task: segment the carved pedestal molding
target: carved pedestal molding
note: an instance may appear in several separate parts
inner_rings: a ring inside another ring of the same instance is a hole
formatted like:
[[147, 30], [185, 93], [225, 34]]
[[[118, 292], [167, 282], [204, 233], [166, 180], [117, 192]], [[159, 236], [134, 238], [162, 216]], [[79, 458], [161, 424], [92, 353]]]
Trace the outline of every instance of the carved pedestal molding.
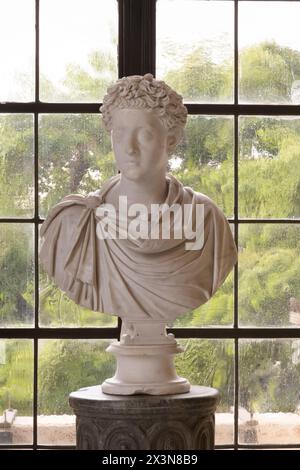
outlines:
[[213, 388], [192, 386], [190, 392], [181, 394], [153, 396], [142, 395], [126, 396], [110, 395], [102, 393], [101, 386], [94, 386], [71, 393], [69, 401], [76, 415], [76, 428], [77, 448], [83, 450], [179, 450], [214, 449], [215, 424], [214, 415], [219, 398], [219, 392]]

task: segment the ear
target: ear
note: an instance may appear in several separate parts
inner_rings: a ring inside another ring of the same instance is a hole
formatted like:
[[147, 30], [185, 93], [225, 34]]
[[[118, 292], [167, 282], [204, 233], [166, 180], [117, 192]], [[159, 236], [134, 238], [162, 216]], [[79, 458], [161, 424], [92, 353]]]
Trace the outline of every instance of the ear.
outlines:
[[168, 153], [174, 149], [179, 141], [181, 137], [181, 131], [178, 129], [173, 129], [168, 132], [167, 143], [167, 149]]

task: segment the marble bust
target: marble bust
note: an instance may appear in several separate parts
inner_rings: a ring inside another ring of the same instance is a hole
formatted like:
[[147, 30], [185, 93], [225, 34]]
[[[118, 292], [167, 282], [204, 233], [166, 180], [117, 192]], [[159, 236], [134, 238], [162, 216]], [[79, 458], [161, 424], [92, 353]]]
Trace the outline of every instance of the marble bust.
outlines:
[[[165, 334], [165, 326], [210, 299], [221, 285], [237, 260], [237, 252], [229, 225], [223, 213], [210, 198], [187, 187], [167, 172], [168, 160], [182, 137], [188, 113], [180, 96], [165, 83], [147, 75], [124, 77], [108, 89], [101, 110], [105, 127], [111, 134], [112, 145], [119, 173], [110, 179], [98, 190], [85, 196], [71, 194], [51, 209], [41, 228], [42, 241], [40, 259], [47, 273], [66, 294], [78, 304], [96, 311], [120, 316], [123, 322], [121, 341], [111, 349], [118, 359], [118, 373], [112, 381], [102, 385], [106, 393], [178, 393], [189, 390], [189, 383], [176, 375], [172, 361], [173, 355], [180, 351], [173, 336]], [[149, 381], [143, 382], [142, 377], [147, 367]], [[128, 369], [135, 370], [135, 377], [128, 376]], [[141, 356], [151, 358], [147, 363], [141, 360]], [[162, 369], [157, 373], [158, 363]]]

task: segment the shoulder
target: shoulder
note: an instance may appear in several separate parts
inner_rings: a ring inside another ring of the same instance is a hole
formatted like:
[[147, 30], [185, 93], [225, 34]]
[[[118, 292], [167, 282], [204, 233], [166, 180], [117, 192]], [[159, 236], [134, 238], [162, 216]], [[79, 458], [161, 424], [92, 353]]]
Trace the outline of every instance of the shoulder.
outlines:
[[194, 202], [195, 203], [204, 206], [204, 210], [205, 216], [212, 216], [215, 218], [227, 219], [223, 212], [221, 208], [208, 196], [200, 192], [196, 191], [189, 187], [185, 187], [184, 189], [189, 192], [190, 196]]
[[50, 227], [62, 226], [66, 226], [70, 229], [77, 225], [84, 212], [89, 212], [101, 203], [101, 199], [97, 191], [86, 196], [76, 194], [72, 194], [65, 197], [57, 204], [51, 208], [44, 222], [41, 227], [41, 236], [43, 236]]

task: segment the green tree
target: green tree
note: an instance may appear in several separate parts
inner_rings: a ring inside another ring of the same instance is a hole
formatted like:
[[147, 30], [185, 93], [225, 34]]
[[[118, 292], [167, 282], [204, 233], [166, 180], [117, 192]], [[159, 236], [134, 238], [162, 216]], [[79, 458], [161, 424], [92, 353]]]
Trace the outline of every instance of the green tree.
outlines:
[[245, 407], [252, 415], [256, 412], [294, 412], [297, 405], [300, 384], [299, 373], [299, 364], [294, 364], [291, 360], [293, 352], [293, 345], [291, 341], [269, 340], [251, 341], [244, 342], [240, 348], [240, 406]]
[[116, 173], [116, 169], [111, 151], [110, 140], [99, 117], [85, 114], [81, 115], [43, 115], [40, 121], [40, 186], [42, 213], [46, 214], [50, 208], [64, 196], [71, 193], [87, 193], [100, 187], [104, 180]]
[[84, 70], [82, 67], [75, 64], [69, 64], [66, 71], [66, 76], [64, 83], [68, 91], [68, 102], [70, 99], [75, 102], [82, 101], [91, 101], [100, 102], [106, 91], [109, 85], [111, 85], [117, 77], [117, 64], [114, 56], [108, 54], [104, 51], [98, 50], [91, 53], [89, 57], [89, 61], [90, 71]]
[[258, 224], [244, 227], [240, 232], [240, 244], [241, 248], [239, 258], [240, 267], [239, 302], [240, 321], [244, 324], [259, 326], [289, 325], [289, 302], [291, 297], [300, 298], [300, 260], [299, 227], [287, 225]]
[[17, 410], [18, 415], [27, 415], [31, 416], [33, 412], [33, 346], [31, 340], [4, 340], [5, 359], [4, 363], [0, 364], [0, 414], [6, 409], [12, 408]]
[[28, 216], [32, 216], [33, 212], [33, 116], [24, 114], [13, 114], [9, 115], [0, 115], [0, 138], [1, 142], [0, 155], [0, 211], [1, 217], [10, 217], [14, 216], [19, 217]]
[[168, 84], [183, 95], [187, 101], [207, 101], [211, 102], [223, 100], [228, 101], [232, 94], [232, 67], [231, 63], [226, 61], [220, 65], [215, 63], [205, 47], [200, 46], [185, 55], [178, 68], [168, 71], [164, 78]]
[[254, 102], [289, 102], [291, 98], [291, 94], [292, 84], [295, 80], [300, 78], [300, 52], [287, 47], [283, 47], [273, 42], [268, 41], [242, 50], [240, 54], [240, 68], [241, 72], [240, 85], [240, 93], [243, 100]]
[[72, 411], [68, 404], [68, 397], [71, 392], [83, 387], [100, 384], [107, 378], [114, 374], [115, 366], [115, 362], [113, 356], [105, 352], [108, 343], [98, 340], [80, 341], [72, 340], [50, 340], [41, 347], [39, 367], [39, 414], [72, 414]]
[[189, 380], [191, 384], [198, 385], [211, 386], [217, 388], [220, 392], [221, 396], [221, 400], [218, 411], [228, 411], [233, 404], [234, 389], [233, 378], [234, 373], [233, 352], [233, 346], [232, 341], [224, 340], [220, 341], [214, 340], [181, 340], [180, 343], [185, 349], [184, 353], [177, 355], [175, 361], [177, 373]]
[[7, 224], [1, 228], [0, 233], [0, 318], [1, 327], [13, 324], [32, 324], [34, 307], [33, 300], [33, 283], [34, 271], [32, 249], [32, 234], [30, 226], [24, 227], [23, 224]]

